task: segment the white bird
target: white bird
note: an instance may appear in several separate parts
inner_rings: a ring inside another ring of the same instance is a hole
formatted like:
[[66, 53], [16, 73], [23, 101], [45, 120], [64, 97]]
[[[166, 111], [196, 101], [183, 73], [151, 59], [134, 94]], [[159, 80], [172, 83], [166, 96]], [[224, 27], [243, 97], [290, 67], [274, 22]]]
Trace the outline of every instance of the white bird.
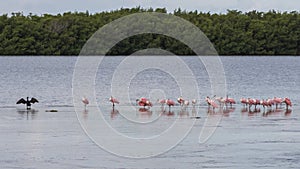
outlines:
[[193, 99], [192, 102], [193, 107], [195, 107], [195, 106], [197, 102], [197, 100], [195, 99]]
[[85, 97], [83, 97], [82, 100], [83, 104], [84, 104], [86, 110], [86, 107], [89, 103], [88, 99]]

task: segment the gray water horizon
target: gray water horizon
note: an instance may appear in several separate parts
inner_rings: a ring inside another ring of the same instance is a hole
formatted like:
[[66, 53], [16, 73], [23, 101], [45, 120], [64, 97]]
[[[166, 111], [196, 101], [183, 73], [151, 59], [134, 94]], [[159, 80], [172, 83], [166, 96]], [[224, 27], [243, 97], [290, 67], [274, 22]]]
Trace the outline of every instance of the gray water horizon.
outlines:
[[[82, 111], [77, 114], [74, 109], [72, 91], [72, 79], [77, 57], [14, 56], [0, 57], [1, 82], [0, 87], [0, 131], [1, 135], [0, 148], [2, 155], [0, 162], [1, 168], [250, 168], [299, 168], [300, 164], [300, 122], [300, 105], [300, 78], [299, 74], [300, 58], [287, 56], [221, 56], [227, 84], [227, 94], [236, 100], [237, 104], [221, 113], [208, 109], [204, 98], [211, 95], [209, 80], [205, 67], [197, 57], [187, 56], [181, 57], [193, 72], [199, 86], [199, 95], [196, 112], [190, 105], [184, 112], [178, 104], [169, 111], [162, 111], [155, 98], [151, 99], [155, 105], [148, 111], [129, 111], [128, 107], [134, 105], [136, 98], [150, 96], [149, 92], [158, 89], [164, 90], [167, 97], [175, 101], [180, 95], [179, 88], [173, 77], [159, 70], [149, 69], [139, 73], [132, 80], [129, 89], [130, 101], [123, 101], [113, 109], [108, 99], [111, 95], [110, 87], [114, 71], [125, 57], [121, 56], [106, 57], [99, 66], [95, 82], [97, 105], [88, 105], [87, 110], [82, 104]], [[119, 132], [132, 137], [145, 137], [155, 135], [164, 131], [176, 120], [191, 120], [195, 116], [199, 116], [189, 134], [177, 146], [162, 154], [150, 158], [138, 159], [126, 158], [112, 154], [101, 148], [91, 140], [81, 127], [77, 115], [84, 119], [91, 118], [90, 108], [94, 106], [99, 107], [108, 123]], [[247, 97], [261, 99], [273, 98], [274, 97], [289, 97], [294, 105], [286, 111], [284, 104], [280, 109], [265, 110], [260, 106], [260, 112], [250, 111], [240, 104], [239, 99]], [[217, 129], [207, 142], [200, 144], [198, 138], [203, 124], [208, 115], [222, 116], [221, 122], [215, 126]], [[122, 114], [128, 114], [134, 118], [146, 122], [158, 118], [160, 123], [151, 127], [144, 125], [137, 127], [129, 122]], [[18, 99], [26, 96], [38, 98], [39, 103], [33, 104], [31, 111], [25, 110], [25, 106], [15, 104]], [[147, 85], [146, 89], [138, 86]], [[182, 96], [191, 100], [190, 96]], [[57, 112], [48, 112], [51, 110], [57, 110]]]

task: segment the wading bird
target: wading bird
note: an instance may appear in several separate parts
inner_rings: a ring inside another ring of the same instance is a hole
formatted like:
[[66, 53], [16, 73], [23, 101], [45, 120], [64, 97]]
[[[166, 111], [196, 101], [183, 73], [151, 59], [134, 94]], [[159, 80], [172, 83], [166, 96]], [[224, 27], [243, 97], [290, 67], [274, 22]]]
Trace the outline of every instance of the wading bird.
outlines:
[[190, 104], [188, 100], [184, 100], [183, 104], [181, 108], [185, 110], [186, 110], [189, 105]]
[[222, 97], [215, 97], [215, 100], [219, 102], [219, 106], [222, 107], [226, 104], [225, 102], [226, 100]]
[[260, 100], [256, 99], [254, 99], [248, 98], [249, 110], [250, 111], [251, 106], [254, 105], [255, 106], [254, 110], [257, 110], [257, 105], [260, 105]]
[[267, 105], [271, 110], [272, 108], [272, 106], [274, 103], [273, 99], [269, 99], [271, 98], [267, 99]]
[[213, 108], [213, 109], [218, 108], [218, 106], [213, 100], [208, 97], [210, 96], [207, 96], [206, 99], [205, 99], [208, 104], [208, 109], [211, 105]]
[[111, 96], [109, 99], [109, 100], [113, 105], [113, 109], [115, 105], [115, 104], [119, 104], [119, 101], [115, 98]]
[[183, 104], [185, 107], [189, 106], [189, 101], [187, 100], [185, 100]]
[[269, 106], [267, 100], [262, 99], [260, 102], [260, 105], [262, 105], [264, 110], [266, 109], [264, 108]]
[[193, 107], [195, 107], [195, 106], [197, 102], [197, 100], [195, 99], [193, 99], [192, 102]]
[[136, 99], [136, 101], [139, 106], [143, 106], [145, 108], [147, 105], [149, 108], [152, 107], [152, 102], [151, 102], [146, 98], [139, 98], [141, 99]]
[[17, 102], [16, 104], [26, 104], [26, 109], [29, 110], [31, 109], [31, 104], [37, 103], [40, 102], [36, 99], [32, 97], [30, 101], [28, 96], [26, 100], [22, 98], [18, 101]]
[[85, 97], [83, 97], [82, 100], [83, 104], [84, 104], [86, 110], [86, 107], [89, 103], [88, 99]]
[[284, 99], [275, 97], [274, 96], [273, 101], [275, 104], [277, 110], [279, 104], [280, 106], [281, 104], [283, 101], [283, 100]]
[[173, 107], [175, 104], [176, 103], [172, 100], [168, 99], [167, 98], [166, 103], [169, 107], [169, 112], [172, 105]]
[[247, 107], [249, 103], [249, 100], [245, 98], [241, 98], [240, 101], [244, 106], [245, 107]]
[[286, 110], [288, 110], [288, 106], [292, 107], [290, 106], [292, 106], [291, 100], [288, 98], [284, 98], [283, 103], [287, 104], [286, 105]]
[[179, 106], [183, 106], [184, 102], [184, 100], [181, 95], [177, 100], [177, 102], [181, 105]]
[[164, 99], [158, 99], [157, 102], [162, 106], [160, 107], [164, 107], [164, 105], [166, 102], [166, 100]]
[[225, 101], [225, 105], [227, 108], [227, 103], [231, 104], [230, 105], [231, 108], [233, 106], [231, 105], [236, 103], [234, 99], [233, 98], [229, 98], [227, 94]]

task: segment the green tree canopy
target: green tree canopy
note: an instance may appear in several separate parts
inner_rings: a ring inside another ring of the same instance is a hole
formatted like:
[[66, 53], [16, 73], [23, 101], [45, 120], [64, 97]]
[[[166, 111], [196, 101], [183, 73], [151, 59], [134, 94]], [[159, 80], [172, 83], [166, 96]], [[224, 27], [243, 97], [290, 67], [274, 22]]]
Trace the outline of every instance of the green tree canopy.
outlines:
[[[244, 13], [236, 10], [229, 10], [224, 14], [217, 14], [205, 13], [198, 11], [188, 11], [177, 9], [171, 14], [187, 20], [194, 24], [207, 35], [220, 55], [300, 55], [300, 17], [299, 12], [295, 11], [289, 12], [282, 12], [270, 11], [266, 12], [252, 11]], [[61, 14], [54, 15], [46, 14], [39, 16], [31, 14], [25, 16], [21, 13], [3, 14], [0, 18], [0, 55], [78, 55], [85, 42], [93, 35], [93, 33], [106, 24], [123, 16], [139, 12], [155, 12], [168, 13], [166, 8], [148, 9], [137, 8], [122, 8], [117, 10], [92, 14], [88, 12], [68, 12]], [[194, 52], [189, 49], [186, 45], [172, 38], [156, 34], [141, 34], [123, 40], [113, 47], [108, 53], [108, 55], [128, 55], [139, 50], [150, 48], [161, 48], [178, 55], [194, 55]]]

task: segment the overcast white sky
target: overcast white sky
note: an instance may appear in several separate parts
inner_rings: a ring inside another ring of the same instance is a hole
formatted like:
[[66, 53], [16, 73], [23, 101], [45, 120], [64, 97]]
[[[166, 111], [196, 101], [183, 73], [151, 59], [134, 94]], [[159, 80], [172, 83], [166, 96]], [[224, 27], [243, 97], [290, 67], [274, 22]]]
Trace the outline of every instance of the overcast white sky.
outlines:
[[171, 12], [178, 8], [185, 9], [189, 11], [197, 10], [199, 11], [215, 13], [224, 13], [228, 9], [236, 9], [244, 12], [252, 10], [265, 11], [273, 9], [277, 11], [300, 11], [300, 0], [0, 0], [0, 13], [1, 15], [6, 13], [10, 14], [13, 12], [22, 12], [25, 14], [31, 13], [39, 15], [41, 14], [48, 13], [54, 14], [61, 13], [69, 11], [79, 11], [79, 12], [88, 10], [89, 12], [94, 13], [104, 11], [116, 10], [122, 7], [125, 8], [129, 8], [139, 6], [146, 8], [152, 7], [153, 8], [163, 7], [167, 8], [168, 12]]

